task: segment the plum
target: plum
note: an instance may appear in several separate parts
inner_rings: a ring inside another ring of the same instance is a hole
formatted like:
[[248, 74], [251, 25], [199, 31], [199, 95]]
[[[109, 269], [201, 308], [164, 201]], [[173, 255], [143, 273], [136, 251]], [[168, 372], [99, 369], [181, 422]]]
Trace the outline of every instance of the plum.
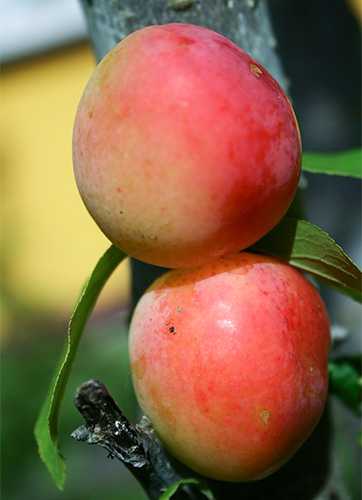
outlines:
[[184, 268], [200, 265], [216, 258], [248, 247], [269, 231], [286, 212], [294, 196], [300, 173], [301, 144], [298, 126], [292, 107], [281, 87], [263, 67], [224, 36], [203, 27], [185, 24], [169, 24], [147, 27], [131, 34], [114, 47], [96, 68], [81, 99], [76, 117], [73, 138], [73, 159], [76, 181], [82, 198], [89, 212], [107, 237], [128, 254], [145, 262], [172, 268]]
[[263, 478], [276, 470], [291, 457], [312, 432], [324, 409], [328, 386], [327, 362], [330, 344], [329, 322], [325, 307], [316, 289], [300, 272], [287, 264], [270, 257], [245, 252], [220, 258], [192, 270], [173, 270], [161, 277], [147, 290], [136, 307], [130, 329], [130, 353], [132, 377], [139, 402], [167, 449], [178, 459], [192, 469], [208, 477], [228, 481], [248, 481]]

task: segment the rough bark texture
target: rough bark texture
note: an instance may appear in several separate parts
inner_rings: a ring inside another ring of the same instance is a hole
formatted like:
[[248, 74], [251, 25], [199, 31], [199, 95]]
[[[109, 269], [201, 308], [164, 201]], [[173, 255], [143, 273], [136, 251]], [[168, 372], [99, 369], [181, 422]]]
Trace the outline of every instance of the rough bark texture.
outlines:
[[[118, 459], [125, 465], [140, 483], [151, 499], [158, 499], [169, 486], [181, 479], [181, 475], [176, 471], [172, 462], [167, 456], [152, 428], [147, 418], [143, 417], [138, 425], [132, 425], [124, 415], [108, 392], [106, 388], [100, 381], [90, 380], [80, 386], [75, 397], [75, 405], [84, 418], [86, 424], [79, 427], [72, 433], [72, 437], [76, 440], [103, 447], [108, 451], [109, 457]], [[186, 485], [178, 490], [176, 498], [180, 500], [206, 500], [205, 496], [195, 486]]]

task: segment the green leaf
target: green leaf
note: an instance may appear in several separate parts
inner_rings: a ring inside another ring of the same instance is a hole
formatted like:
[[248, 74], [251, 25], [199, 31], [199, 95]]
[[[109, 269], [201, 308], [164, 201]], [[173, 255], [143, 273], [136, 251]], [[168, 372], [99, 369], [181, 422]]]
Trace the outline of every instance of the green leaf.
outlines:
[[285, 217], [273, 230], [255, 244], [253, 249], [258, 252], [278, 257], [288, 262], [295, 267], [310, 273], [317, 278], [327, 284], [336, 288], [341, 292], [350, 296], [357, 301], [362, 302], [362, 275], [359, 269], [343, 250], [325, 231], [305, 220], [289, 217]]
[[206, 488], [204, 483], [199, 480], [195, 478], [188, 478], [182, 479], [177, 481], [168, 487], [166, 491], [159, 497], [159, 500], [170, 500], [180, 487], [191, 484], [197, 486], [200, 491], [204, 494], [206, 499], [210, 500], [214, 500], [214, 496], [210, 489]]
[[358, 178], [362, 177], [362, 149], [354, 149], [337, 153], [304, 153], [302, 160], [302, 167], [304, 171], [315, 173], [353, 177]]
[[337, 359], [329, 362], [329, 391], [339, 397], [344, 403], [347, 406], [361, 416], [362, 388], [362, 380], [360, 370], [358, 371], [355, 366], [348, 361], [348, 359]]
[[50, 387], [47, 397], [42, 407], [35, 426], [35, 436], [38, 446], [40, 456], [45, 464], [59, 489], [63, 489], [65, 478], [65, 465], [58, 447], [58, 420], [61, 403], [63, 399], [66, 386], [81, 337], [87, 320], [91, 313], [103, 287], [112, 273], [125, 256], [123, 252], [112, 245], [99, 260], [84, 288], [79, 298], [68, 326], [68, 336], [64, 351]]

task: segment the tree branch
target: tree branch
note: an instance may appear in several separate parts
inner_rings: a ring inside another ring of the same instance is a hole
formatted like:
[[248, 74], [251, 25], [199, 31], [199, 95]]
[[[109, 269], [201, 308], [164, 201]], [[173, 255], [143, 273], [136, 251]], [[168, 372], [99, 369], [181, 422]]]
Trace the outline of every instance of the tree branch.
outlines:
[[[75, 430], [71, 435], [75, 440], [97, 445], [106, 449], [111, 458], [115, 458], [123, 463], [140, 483], [151, 499], [158, 499], [170, 485], [181, 479], [156, 436], [147, 418], [143, 417], [138, 425], [132, 425], [123, 414], [109, 393], [107, 389], [100, 381], [90, 380], [80, 386], [75, 397], [75, 405], [83, 417], [86, 423]], [[177, 500], [205, 500], [205, 496], [193, 486], [185, 485], [177, 493]]]
[[276, 42], [271, 25], [268, 6], [266, 0], [111, 0], [81, 0], [88, 24], [88, 29], [97, 59], [99, 60], [119, 41], [131, 32], [150, 24], [162, 24], [174, 22], [182, 22], [196, 24], [208, 27], [228, 37], [258, 60], [278, 81], [285, 90], [287, 86], [287, 81], [276, 51]]

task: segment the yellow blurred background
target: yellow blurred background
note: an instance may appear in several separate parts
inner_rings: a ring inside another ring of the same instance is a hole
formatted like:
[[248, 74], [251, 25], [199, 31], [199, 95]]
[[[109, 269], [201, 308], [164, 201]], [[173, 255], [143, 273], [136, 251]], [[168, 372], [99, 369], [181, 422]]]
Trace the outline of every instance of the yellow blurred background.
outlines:
[[361, 24], [362, 20], [362, 0], [349, 0], [350, 7], [351, 7], [354, 13], [358, 19]]
[[[1, 81], [1, 120], [0, 124], [1, 198], [2, 227], [1, 231], [2, 305], [2, 326], [6, 328], [11, 312], [10, 304], [37, 310], [40, 314], [68, 316], [83, 284], [98, 259], [109, 244], [84, 208], [76, 187], [72, 170], [71, 143], [73, 122], [77, 105], [83, 89], [95, 65], [90, 47], [86, 43], [3, 66]], [[128, 263], [124, 262], [116, 272], [107, 285], [98, 305], [101, 309], [125, 303], [128, 299], [130, 277]]]

